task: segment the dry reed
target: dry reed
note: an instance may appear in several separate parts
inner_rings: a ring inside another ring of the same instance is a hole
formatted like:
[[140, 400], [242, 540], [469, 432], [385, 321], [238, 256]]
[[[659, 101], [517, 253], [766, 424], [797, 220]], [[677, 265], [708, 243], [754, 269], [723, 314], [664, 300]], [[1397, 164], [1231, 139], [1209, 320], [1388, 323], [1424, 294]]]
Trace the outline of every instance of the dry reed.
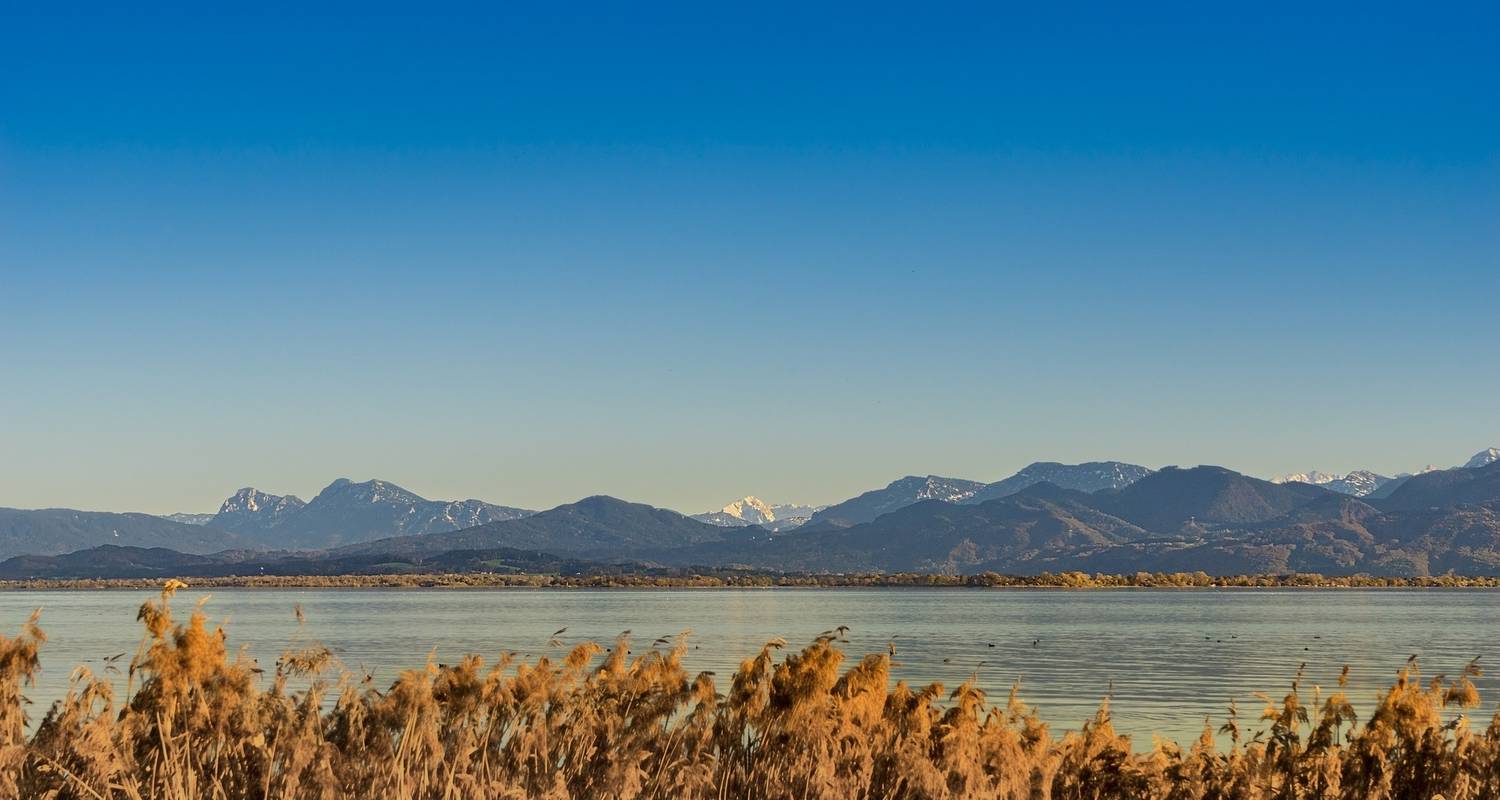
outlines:
[[186, 800], [190, 798], [1006, 798], [1166, 798], [1177, 800], [1284, 798], [1500, 798], [1500, 718], [1476, 730], [1463, 712], [1478, 705], [1473, 664], [1455, 679], [1422, 680], [1414, 663], [1408, 664], [1367, 721], [1358, 721], [1342, 687], [1325, 697], [1293, 689], [1281, 699], [1266, 698], [1260, 732], [1249, 738], [1236, 710], [1217, 738], [1211, 728], [1187, 747], [1160, 741], [1143, 750], [1112, 728], [1107, 706], [1079, 731], [1057, 736], [1014, 693], [995, 705], [971, 682], [952, 690], [891, 681], [892, 653], [870, 655], [845, 669], [841, 631], [830, 632], [799, 651], [780, 657], [784, 642], [772, 642], [738, 668], [722, 694], [711, 674], [690, 675], [682, 665], [686, 636], [631, 656], [624, 638], [607, 648], [582, 643], [555, 660], [486, 662], [478, 656], [408, 670], [383, 691], [357, 675], [340, 673], [326, 648], [296, 641], [264, 679], [248, 656], [228, 652], [224, 631], [207, 627], [201, 607], [180, 623], [171, 606], [175, 582], [140, 609], [145, 641], [119, 677], [78, 669], [69, 692], [28, 731], [24, 690], [37, 673], [44, 636], [34, 616], [15, 638], [0, 637], [0, 797]]

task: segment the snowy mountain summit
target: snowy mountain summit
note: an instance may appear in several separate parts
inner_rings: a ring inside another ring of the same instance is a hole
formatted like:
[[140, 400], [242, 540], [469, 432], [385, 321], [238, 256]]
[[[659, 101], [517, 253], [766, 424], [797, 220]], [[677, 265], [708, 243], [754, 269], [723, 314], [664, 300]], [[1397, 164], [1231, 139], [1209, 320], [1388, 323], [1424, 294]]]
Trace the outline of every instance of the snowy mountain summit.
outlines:
[[1393, 479], [1365, 470], [1356, 470], [1343, 475], [1312, 470], [1307, 472], [1291, 474], [1272, 479], [1272, 483], [1288, 483], [1295, 482], [1316, 485], [1340, 493], [1357, 497], [1367, 497], [1391, 481]]
[[1152, 473], [1151, 469], [1138, 465], [1114, 461], [1065, 464], [1054, 462], [1033, 462], [1008, 478], [986, 485], [962, 502], [974, 504], [1013, 495], [1027, 488], [1044, 482], [1053, 484], [1061, 488], [1091, 493], [1107, 489], [1119, 490]]
[[722, 527], [740, 527], [752, 525], [759, 525], [773, 531], [785, 531], [799, 526], [820, 508], [805, 505], [787, 504], [772, 505], [753, 495], [748, 495], [741, 499], [727, 504], [719, 511], [693, 515], [692, 519]]
[[1500, 448], [1490, 447], [1476, 454], [1465, 463], [1463, 467], [1472, 469], [1483, 467], [1500, 460]]
[[1272, 483], [1305, 483], [1315, 485], [1324, 485], [1340, 479], [1343, 477], [1335, 473], [1329, 473], [1316, 470], [1306, 472], [1294, 473], [1271, 478]]
[[740, 520], [748, 524], [758, 524], [775, 521], [777, 517], [772, 507], [760, 498], [750, 495], [724, 506], [720, 512]]
[[307, 503], [293, 495], [280, 496], [246, 486], [224, 501], [219, 510], [210, 523], [215, 527], [239, 533], [268, 530], [302, 509]]
[[[1271, 479], [1273, 483], [1299, 482], [1313, 484], [1338, 492], [1358, 497], [1384, 498], [1388, 496], [1415, 474], [1419, 475], [1439, 471], [1438, 467], [1428, 465], [1412, 473], [1403, 472], [1392, 478], [1364, 470], [1359, 470], [1343, 475], [1318, 471], [1295, 473]], [[1490, 447], [1477, 453], [1461, 466], [1466, 469], [1476, 469], [1500, 461], [1500, 448]]]

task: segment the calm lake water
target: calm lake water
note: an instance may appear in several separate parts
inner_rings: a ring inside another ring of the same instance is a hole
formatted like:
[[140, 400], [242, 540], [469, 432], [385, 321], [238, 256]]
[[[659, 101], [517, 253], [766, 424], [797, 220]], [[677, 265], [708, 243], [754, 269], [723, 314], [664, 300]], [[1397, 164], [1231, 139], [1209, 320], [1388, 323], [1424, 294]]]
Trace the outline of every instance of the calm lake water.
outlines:
[[[1481, 590], [1324, 590], [1088, 591], [927, 589], [594, 590], [450, 589], [218, 589], [206, 605], [211, 619], [226, 622], [231, 648], [244, 643], [267, 667], [297, 631], [292, 605], [300, 602], [307, 616], [302, 636], [323, 641], [348, 665], [373, 671], [378, 683], [389, 683], [401, 669], [421, 665], [432, 650], [444, 662], [472, 652], [491, 658], [507, 649], [534, 656], [549, 652], [548, 637], [560, 627], [568, 644], [589, 638], [607, 642], [628, 628], [638, 649], [660, 636], [692, 630], [689, 669], [717, 671], [721, 692], [738, 663], [776, 635], [798, 646], [825, 630], [847, 624], [850, 661], [896, 642], [899, 678], [956, 686], [974, 672], [992, 699], [1001, 703], [1014, 680], [1054, 729], [1075, 728], [1110, 694], [1116, 727], [1146, 745], [1154, 733], [1186, 741], [1200, 733], [1205, 715], [1221, 725], [1230, 699], [1238, 698], [1242, 712], [1257, 716], [1262, 706], [1252, 692], [1282, 695], [1300, 665], [1306, 663], [1306, 685], [1333, 686], [1343, 665], [1351, 667], [1350, 695], [1364, 720], [1378, 690], [1388, 685], [1409, 656], [1418, 654], [1425, 675], [1456, 674], [1476, 655], [1491, 661], [1500, 592]], [[43, 650], [41, 679], [29, 694], [37, 704], [34, 717], [65, 690], [71, 667], [122, 652], [133, 654], [140, 638], [134, 613], [149, 591], [0, 592], [0, 624], [8, 635], [38, 606], [49, 641]], [[1486, 720], [1500, 698], [1496, 681], [1487, 676], [1479, 681]], [[187, 610], [203, 593], [185, 591], [173, 604]]]

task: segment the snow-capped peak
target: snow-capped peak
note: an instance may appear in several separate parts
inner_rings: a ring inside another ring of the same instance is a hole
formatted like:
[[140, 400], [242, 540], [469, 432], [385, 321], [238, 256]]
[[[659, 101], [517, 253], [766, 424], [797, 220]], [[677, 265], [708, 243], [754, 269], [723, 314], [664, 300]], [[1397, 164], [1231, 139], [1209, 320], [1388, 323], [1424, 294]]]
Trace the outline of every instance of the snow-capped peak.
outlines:
[[752, 495], [728, 504], [721, 509], [721, 513], [725, 514], [750, 524], [758, 524], [775, 521], [776, 517], [772, 508], [761, 499]]
[[261, 510], [262, 505], [272, 505], [282, 500], [279, 496], [269, 495], [251, 487], [247, 487], [239, 490], [222, 504], [219, 513], [249, 512], [253, 513]]
[[1392, 479], [1366, 470], [1357, 470], [1341, 475], [1314, 470], [1308, 472], [1292, 474], [1272, 479], [1274, 483], [1300, 482], [1316, 485], [1344, 494], [1360, 497], [1370, 495]]
[[807, 521], [810, 516], [823, 507], [794, 504], [770, 504], [755, 496], [751, 495], [728, 504], [718, 511], [692, 515], [691, 519], [720, 527], [738, 527], [758, 525], [773, 531], [785, 531], [798, 527]]
[[967, 481], [950, 479], [934, 475], [924, 477], [910, 476], [894, 483], [888, 489], [903, 483], [910, 483], [915, 490], [915, 500], [939, 500], [952, 503], [958, 503], [974, 495], [978, 488], [982, 488], [983, 484]]
[[1306, 472], [1294, 473], [1272, 478], [1271, 483], [1289, 483], [1294, 482], [1320, 485], [1339, 480], [1342, 476], [1317, 470], [1313, 470]]
[[1463, 467], [1472, 469], [1486, 466], [1500, 460], [1500, 448], [1490, 447], [1476, 454], [1465, 463]]

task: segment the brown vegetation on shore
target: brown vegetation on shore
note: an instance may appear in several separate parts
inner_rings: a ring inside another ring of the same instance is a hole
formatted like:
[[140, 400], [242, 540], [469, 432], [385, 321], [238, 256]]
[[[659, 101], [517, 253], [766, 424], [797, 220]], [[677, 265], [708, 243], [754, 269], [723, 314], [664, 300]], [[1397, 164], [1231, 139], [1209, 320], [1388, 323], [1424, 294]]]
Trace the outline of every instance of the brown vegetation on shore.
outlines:
[[[1083, 589], [1137, 588], [1500, 588], [1500, 577], [1448, 575], [1413, 577], [1387, 577], [1363, 575], [1331, 576], [1316, 574], [1210, 576], [1205, 573], [1139, 573], [1120, 575], [1068, 572], [1021, 576], [996, 574], [950, 575], [927, 573], [835, 574], [786, 574], [721, 570], [708, 573], [634, 573], [573, 575], [471, 572], [281, 576], [233, 576], [192, 578], [194, 585], [204, 587], [284, 588], [742, 588], [809, 587], [814, 588], [911, 587]], [[161, 585], [158, 578], [84, 578], [80, 579], [39, 579], [0, 581], [0, 590], [77, 589], [150, 589]]]
[[783, 658], [772, 641], [720, 685], [713, 674], [690, 675], [680, 665], [687, 639], [659, 640], [631, 657], [624, 638], [607, 648], [590, 643], [527, 664], [507, 655], [490, 664], [478, 656], [410, 669], [387, 689], [338, 669], [327, 649], [306, 642], [284, 653], [264, 682], [254, 661], [230, 654], [223, 630], [208, 628], [200, 608], [180, 623], [170, 605], [176, 581], [138, 614], [147, 631], [142, 646], [119, 677], [78, 668], [68, 695], [29, 726], [23, 695], [46, 639], [34, 617], [15, 638], [0, 637], [0, 797], [186, 800], [190, 798], [732, 798], [1264, 798], [1484, 798], [1500, 796], [1500, 719], [1474, 730], [1462, 712], [1478, 705], [1475, 664], [1455, 678], [1424, 681], [1409, 663], [1368, 720], [1358, 721], [1341, 687], [1325, 697], [1294, 685], [1283, 698], [1266, 700], [1259, 733], [1231, 711], [1221, 748], [1211, 728], [1186, 746], [1161, 741], [1146, 749], [1112, 729], [1107, 706], [1079, 731], [1057, 736], [1015, 694], [995, 705], [971, 682], [953, 689], [890, 682], [893, 649], [845, 666], [838, 630]]

